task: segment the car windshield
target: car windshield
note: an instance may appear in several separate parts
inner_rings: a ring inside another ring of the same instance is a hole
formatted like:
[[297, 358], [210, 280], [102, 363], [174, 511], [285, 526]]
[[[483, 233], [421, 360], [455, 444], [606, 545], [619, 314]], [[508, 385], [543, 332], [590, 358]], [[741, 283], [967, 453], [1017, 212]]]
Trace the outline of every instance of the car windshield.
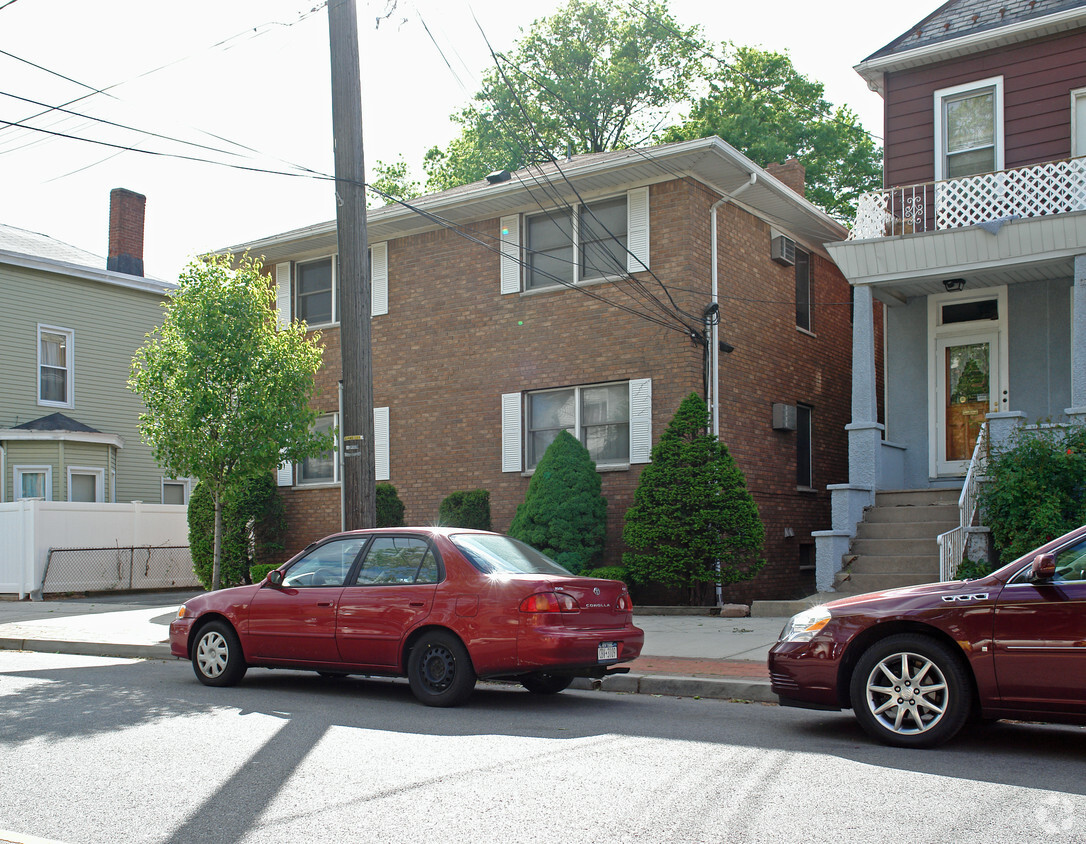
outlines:
[[504, 536], [489, 534], [458, 534], [451, 537], [452, 542], [474, 567], [484, 574], [490, 574], [498, 572], [571, 576], [571, 572], [538, 551], [519, 541]]

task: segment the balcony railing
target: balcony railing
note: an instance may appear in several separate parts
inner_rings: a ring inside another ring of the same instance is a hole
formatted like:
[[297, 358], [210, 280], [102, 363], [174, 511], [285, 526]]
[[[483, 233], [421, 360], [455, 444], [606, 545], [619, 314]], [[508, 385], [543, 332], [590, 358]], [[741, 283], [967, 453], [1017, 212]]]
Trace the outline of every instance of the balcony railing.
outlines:
[[859, 197], [856, 221], [847, 239], [859, 240], [957, 228], [980, 224], [997, 224], [1014, 219], [1086, 210], [1086, 156], [1007, 170], [867, 193]]

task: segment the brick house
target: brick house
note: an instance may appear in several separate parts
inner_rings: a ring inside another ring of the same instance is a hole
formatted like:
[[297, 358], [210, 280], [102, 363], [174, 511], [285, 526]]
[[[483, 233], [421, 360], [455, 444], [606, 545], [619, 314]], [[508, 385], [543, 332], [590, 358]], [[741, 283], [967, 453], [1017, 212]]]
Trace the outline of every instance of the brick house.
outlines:
[[[985, 546], [984, 530], [974, 523], [974, 488], [985, 452], [983, 440], [1002, 441], [1018, 424], [1086, 418], [1086, 2], [1082, 0], [951, 0], [855, 68], [885, 100], [885, 190], [862, 197], [850, 238], [826, 247], [853, 286], [856, 306], [849, 482], [834, 490], [832, 530], [818, 533], [819, 587], [879, 588], [950, 577], [971, 539], [977, 559]], [[914, 504], [946, 502], [950, 514], [918, 526], [910, 551], [900, 525], [894, 538], [876, 534], [875, 523], [891, 519], [863, 509], [907, 489]], [[875, 368], [871, 302], [885, 303], [886, 396], [868, 375]], [[881, 580], [874, 579], [876, 556], [905, 566], [879, 569]], [[851, 583], [841, 581], [842, 558], [852, 561]], [[885, 399], [885, 426], [875, 417], [875, 404]]]
[[[393, 205], [369, 212], [368, 225], [373, 283], [372, 334], [377, 479], [393, 482], [406, 506], [407, 523], [430, 523], [444, 497], [457, 489], [489, 489], [495, 530], [507, 529], [545, 446], [564, 427], [585, 442], [597, 464], [609, 504], [606, 564], [620, 563], [622, 521], [652, 447], [685, 396], [715, 382], [719, 432], [744, 472], [765, 523], [767, 566], [755, 581], [727, 590], [726, 600], [798, 595], [813, 586], [813, 531], [829, 518], [828, 484], [844, 481], [850, 376], [849, 286], [820, 244], [844, 238], [845, 229], [803, 198], [803, 172], [797, 161], [763, 170], [717, 137], [645, 149], [578, 156], [558, 164], [518, 171], [413, 201], [413, 210]], [[261, 255], [278, 284], [280, 317], [304, 319], [323, 336], [325, 365], [318, 374], [320, 425], [337, 424], [340, 354], [336, 304], [336, 226], [330, 222], [233, 247]], [[288, 548], [294, 551], [341, 526], [338, 457], [331, 454], [279, 472], [290, 525]], [[720, 325], [706, 328], [704, 313], [716, 299]], [[720, 342], [735, 349], [729, 353], [705, 354]]]

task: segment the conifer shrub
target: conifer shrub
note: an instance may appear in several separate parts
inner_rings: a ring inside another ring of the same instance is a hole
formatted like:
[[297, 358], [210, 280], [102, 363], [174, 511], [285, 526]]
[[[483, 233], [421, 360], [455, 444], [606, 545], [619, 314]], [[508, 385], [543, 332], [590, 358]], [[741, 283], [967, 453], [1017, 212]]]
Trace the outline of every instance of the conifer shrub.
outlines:
[[443, 526], [483, 530], [492, 530], [490, 502], [489, 491], [482, 489], [456, 491], [447, 496], [440, 504], [438, 517], [439, 523]]
[[601, 491], [601, 479], [587, 450], [578, 439], [563, 430], [548, 447], [534, 470], [524, 501], [519, 505], [509, 530], [509, 535], [526, 543], [546, 554], [573, 573], [579, 573], [590, 566], [602, 556], [606, 532], [606, 514], [607, 502]]
[[708, 414], [703, 401], [693, 392], [683, 402], [651, 453], [651, 462], [643, 469], [633, 502], [626, 514], [623, 537], [629, 549], [622, 558], [630, 580], [643, 584], [655, 583], [687, 589], [690, 603], [700, 600], [708, 584], [737, 582], [753, 577], [765, 563], [762, 554], [764, 528], [755, 503], [745, 484], [745, 479], [725, 445], [708, 432]]
[[376, 507], [375, 526], [379, 528], [404, 526], [405, 505], [399, 497], [396, 488], [390, 483], [381, 483], [376, 485]]

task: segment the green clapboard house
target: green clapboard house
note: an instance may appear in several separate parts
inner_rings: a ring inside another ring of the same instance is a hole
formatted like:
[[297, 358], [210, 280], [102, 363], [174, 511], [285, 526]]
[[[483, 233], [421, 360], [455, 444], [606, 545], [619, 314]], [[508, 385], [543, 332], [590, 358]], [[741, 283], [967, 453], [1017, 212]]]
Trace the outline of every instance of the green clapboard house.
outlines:
[[163, 320], [162, 306], [176, 285], [143, 277], [143, 246], [144, 196], [122, 189], [111, 191], [109, 258], [102, 258], [44, 235], [0, 224], [0, 399], [0, 503], [38, 497], [48, 501], [186, 503], [189, 483], [166, 478], [137, 432], [142, 401], [126, 387], [132, 355], [150, 331]]

